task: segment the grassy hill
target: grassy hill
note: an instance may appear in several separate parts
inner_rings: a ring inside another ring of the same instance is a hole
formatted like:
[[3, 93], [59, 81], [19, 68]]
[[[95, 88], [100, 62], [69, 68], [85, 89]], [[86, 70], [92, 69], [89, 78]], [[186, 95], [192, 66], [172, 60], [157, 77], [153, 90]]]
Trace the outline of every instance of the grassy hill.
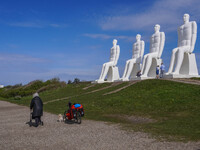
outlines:
[[[181, 140], [186, 141], [191, 140], [196, 141], [200, 140], [200, 85], [195, 85], [187, 84], [164, 80], [146, 80], [130, 85], [131, 82], [115, 83], [93, 84], [88, 83], [88, 82], [76, 84], [61, 84], [60, 82], [56, 82], [56, 87], [52, 82], [44, 85], [31, 90], [36, 91], [51, 84], [52, 88], [48, 88], [44, 90], [41, 90], [40, 95], [44, 103], [44, 110], [56, 114], [62, 113], [67, 109], [67, 105], [69, 100], [73, 103], [79, 103], [83, 104], [85, 111], [85, 118], [88, 119], [119, 123], [126, 129], [147, 132], [158, 137], [164, 137], [170, 140]], [[32, 97], [30, 93], [17, 100], [13, 97], [4, 97], [5, 92], [9, 92], [9, 89], [0, 90], [0, 96], [9, 99], [8, 101], [19, 104], [28, 106]], [[127, 87], [117, 92], [115, 90], [119, 89], [126, 86]], [[114, 91], [112, 94], [105, 94]]]

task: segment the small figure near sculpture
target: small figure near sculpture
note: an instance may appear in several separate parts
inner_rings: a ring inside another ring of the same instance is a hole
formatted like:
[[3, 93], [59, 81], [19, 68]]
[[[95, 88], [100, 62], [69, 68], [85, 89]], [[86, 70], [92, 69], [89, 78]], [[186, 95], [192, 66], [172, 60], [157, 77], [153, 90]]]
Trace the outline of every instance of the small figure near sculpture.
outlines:
[[141, 70], [138, 71], [136, 76], [139, 77], [141, 76]]
[[161, 62], [160, 71], [160, 78], [163, 78], [164, 76], [165, 69], [165, 65], [162, 63]]
[[159, 77], [159, 65], [157, 65], [156, 70], [156, 79], [160, 78]]

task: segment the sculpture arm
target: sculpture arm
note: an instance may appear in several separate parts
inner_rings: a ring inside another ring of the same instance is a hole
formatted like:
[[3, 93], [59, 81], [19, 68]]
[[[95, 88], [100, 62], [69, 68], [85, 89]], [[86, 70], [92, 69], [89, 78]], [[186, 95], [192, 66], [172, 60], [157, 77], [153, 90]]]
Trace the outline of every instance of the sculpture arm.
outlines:
[[152, 42], [153, 44], [152, 38], [151, 36], [150, 41], [150, 49], [149, 53], [151, 51], [152, 47]]
[[135, 47], [133, 43], [132, 52], [132, 60], [134, 57], [134, 53]]
[[165, 40], [165, 34], [166, 33], [162, 32], [160, 34], [160, 40], [159, 49], [158, 56], [156, 56], [160, 59], [164, 48]]
[[141, 41], [140, 48], [140, 59], [142, 60], [144, 53], [144, 49], [145, 45], [144, 41]]
[[178, 48], [180, 45], [181, 38], [180, 33], [180, 29], [179, 27], [177, 31], [178, 33]]
[[116, 47], [116, 51], [114, 63], [114, 66], [116, 66], [119, 58], [120, 52], [120, 48], [118, 44]]
[[192, 31], [191, 44], [190, 51], [188, 52], [192, 53], [193, 52], [196, 41], [197, 35], [197, 25], [195, 21], [193, 21], [192, 24]]

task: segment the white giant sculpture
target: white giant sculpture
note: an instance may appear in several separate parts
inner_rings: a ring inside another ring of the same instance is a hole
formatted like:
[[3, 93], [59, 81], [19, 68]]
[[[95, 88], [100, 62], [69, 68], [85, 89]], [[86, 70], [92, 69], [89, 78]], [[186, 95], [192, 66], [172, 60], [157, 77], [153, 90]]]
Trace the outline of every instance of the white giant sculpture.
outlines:
[[144, 52], [144, 48], [145, 44], [143, 40], [141, 40], [141, 36], [142, 35], [138, 34], [136, 36], [136, 41], [133, 45], [133, 49], [132, 53], [133, 51], [132, 59], [130, 59], [126, 61], [126, 65], [125, 68], [124, 73], [121, 80], [124, 81], [128, 81], [130, 76], [131, 80], [132, 79], [136, 78], [136, 75], [138, 71], [140, 71], [141, 68], [139, 67], [142, 65], [140, 65]]
[[184, 24], [179, 27], [178, 30], [178, 47], [173, 49], [170, 64], [169, 69], [167, 74], [165, 75], [168, 75], [172, 77], [178, 77], [176, 78], [185, 77], [198, 76], [198, 72], [196, 62], [195, 55], [196, 54], [192, 53], [194, 49], [197, 36], [197, 25], [195, 21], [193, 21], [189, 22], [189, 14], [184, 14], [183, 18], [184, 22]]
[[110, 51], [110, 61], [106, 63], [104, 63], [102, 69], [101, 74], [98, 80], [96, 80], [97, 83], [101, 83], [105, 82], [104, 80], [107, 74], [107, 80], [108, 82], [112, 82], [116, 80], [119, 80], [119, 74], [118, 67], [116, 66], [117, 64], [120, 52], [120, 48], [118, 44], [117, 46], [117, 41], [115, 38], [113, 41], [113, 46]]
[[154, 28], [155, 32], [151, 37], [150, 42], [150, 52], [144, 56], [142, 67], [142, 74], [141, 79], [151, 78], [155, 78], [156, 76], [156, 67], [157, 65], [161, 65], [162, 60], [161, 57], [163, 50], [165, 42], [165, 34], [164, 32], [160, 32], [160, 25], [156, 24]]

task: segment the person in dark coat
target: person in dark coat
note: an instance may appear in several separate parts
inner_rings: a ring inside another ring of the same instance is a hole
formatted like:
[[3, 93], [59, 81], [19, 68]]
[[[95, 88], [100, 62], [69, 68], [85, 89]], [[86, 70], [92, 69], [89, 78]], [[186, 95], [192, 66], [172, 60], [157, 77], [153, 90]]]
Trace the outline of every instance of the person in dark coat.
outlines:
[[33, 98], [31, 102], [30, 107], [31, 111], [33, 108], [32, 118], [35, 119], [36, 127], [40, 124], [38, 123], [41, 123], [41, 117], [43, 114], [43, 103], [41, 99], [40, 98], [38, 93], [34, 93], [36, 94], [33, 94]]

